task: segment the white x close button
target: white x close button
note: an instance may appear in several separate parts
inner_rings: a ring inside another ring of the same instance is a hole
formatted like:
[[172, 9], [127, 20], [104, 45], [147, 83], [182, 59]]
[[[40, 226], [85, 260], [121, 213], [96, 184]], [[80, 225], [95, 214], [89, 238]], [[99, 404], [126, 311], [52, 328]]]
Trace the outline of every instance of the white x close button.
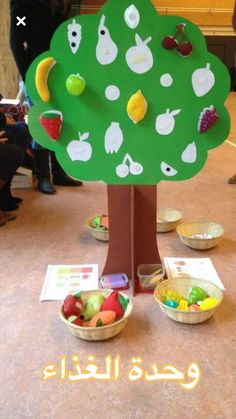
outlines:
[[17, 26], [21, 25], [26, 26], [26, 21], [25, 23], [26, 16], [25, 16], [21, 18], [17, 16], [18, 23], [17, 21], [16, 26]]

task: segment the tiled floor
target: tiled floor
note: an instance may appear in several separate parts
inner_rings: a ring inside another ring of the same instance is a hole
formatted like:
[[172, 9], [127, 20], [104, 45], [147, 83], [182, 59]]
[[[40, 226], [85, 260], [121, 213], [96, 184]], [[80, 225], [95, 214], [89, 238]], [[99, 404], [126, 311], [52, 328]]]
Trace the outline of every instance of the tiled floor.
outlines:
[[[18, 191], [24, 202], [16, 220], [0, 228], [1, 330], [1, 368], [0, 417], [4, 419], [32, 418], [36, 419], [47, 418], [59, 419], [70, 418], [113, 418], [148, 419], [158, 418], [195, 419], [202, 417], [209, 419], [232, 419], [235, 415], [236, 312], [235, 272], [236, 266], [236, 219], [235, 215], [236, 185], [228, 185], [227, 178], [236, 172], [236, 149], [232, 144], [236, 139], [235, 106], [236, 93], [232, 93], [227, 103], [232, 115], [232, 129], [229, 139], [231, 143], [225, 142], [220, 148], [211, 151], [204, 169], [193, 179], [181, 183], [163, 182], [158, 186], [158, 206], [178, 208], [183, 212], [183, 220], [198, 220], [207, 219], [222, 223], [226, 233], [220, 245], [209, 251], [195, 251], [184, 246], [179, 240], [175, 231], [170, 233], [157, 235], [158, 243], [161, 256], [203, 257], [211, 258], [226, 288], [224, 301], [213, 317], [203, 324], [192, 326], [175, 323], [162, 313], [151, 295], [139, 295], [134, 298], [134, 310], [123, 332], [112, 340], [94, 343], [80, 340], [70, 334], [57, 315], [61, 302], [38, 302], [48, 264], [98, 263], [100, 272], [106, 260], [107, 244], [93, 240], [83, 222], [92, 215], [106, 211], [106, 187], [101, 183], [87, 183], [81, 188], [57, 187], [58, 193], [54, 196], [43, 195], [33, 189]], [[201, 371], [200, 383], [191, 391], [183, 390], [177, 382], [165, 381], [148, 382], [143, 379], [131, 382], [128, 377], [132, 357], [141, 357], [143, 368], [149, 371], [154, 361], [161, 370], [169, 363], [186, 374], [190, 364], [196, 361]], [[60, 381], [60, 361], [64, 355], [68, 362], [67, 369], [75, 367], [72, 355], [80, 356], [81, 366], [85, 366], [89, 355], [95, 355], [101, 372], [105, 370], [105, 358], [110, 354], [113, 361], [120, 354], [120, 379], [106, 381], [93, 379], [75, 382], [71, 382], [67, 379]], [[42, 382], [42, 370], [51, 363], [56, 363], [57, 375]]]

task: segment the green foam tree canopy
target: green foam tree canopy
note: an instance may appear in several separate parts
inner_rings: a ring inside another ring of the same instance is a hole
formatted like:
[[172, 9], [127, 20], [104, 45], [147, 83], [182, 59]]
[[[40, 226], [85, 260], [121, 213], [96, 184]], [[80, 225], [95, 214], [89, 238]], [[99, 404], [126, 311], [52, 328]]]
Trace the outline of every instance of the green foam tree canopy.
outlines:
[[101, 180], [108, 184], [153, 185], [163, 180], [179, 181], [190, 178], [199, 172], [206, 162], [208, 151], [220, 145], [228, 136], [230, 124], [228, 113], [224, 105], [230, 86], [229, 74], [222, 62], [208, 51], [204, 37], [198, 27], [184, 18], [175, 16], [159, 16], [150, 1], [136, 0], [132, 3], [127, 0], [108, 0], [97, 15], [78, 16], [63, 23], [56, 31], [51, 42], [50, 50], [38, 56], [29, 69], [26, 82], [29, 95], [34, 104], [29, 113], [29, 125], [32, 136], [45, 148], [55, 151], [58, 161], [69, 175], [84, 180]]

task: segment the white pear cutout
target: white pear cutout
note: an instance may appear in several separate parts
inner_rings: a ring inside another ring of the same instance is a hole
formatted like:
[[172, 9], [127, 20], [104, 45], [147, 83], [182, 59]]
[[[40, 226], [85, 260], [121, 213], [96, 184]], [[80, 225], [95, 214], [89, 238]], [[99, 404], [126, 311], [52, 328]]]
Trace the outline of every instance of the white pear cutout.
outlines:
[[153, 65], [153, 56], [150, 48], [146, 45], [153, 39], [150, 37], [143, 41], [140, 36], [137, 33], [135, 36], [136, 46], [130, 47], [126, 53], [126, 61], [130, 69], [134, 72], [138, 74], [142, 74], [145, 73], [151, 69]]
[[79, 140], [73, 140], [69, 143], [67, 147], [67, 151], [72, 161], [87, 161], [91, 159], [92, 153], [92, 148], [90, 144], [84, 141], [89, 137], [89, 133], [85, 133], [81, 134], [79, 131]]
[[174, 176], [178, 173], [177, 170], [176, 170], [169, 165], [165, 162], [163, 162], [165, 161], [161, 162], [161, 171], [162, 171], [164, 175], [169, 176], [169, 177]]
[[138, 10], [134, 4], [131, 4], [125, 11], [124, 15], [124, 19], [126, 23], [129, 28], [134, 29], [138, 26], [140, 19], [140, 15]]
[[116, 59], [118, 51], [118, 48], [110, 36], [109, 30], [108, 29], [105, 25], [105, 16], [104, 14], [101, 18], [98, 29], [98, 42], [96, 48], [96, 57], [99, 63], [103, 65], [106, 65], [111, 63]]
[[156, 130], [158, 134], [163, 135], [168, 135], [172, 133], [174, 129], [175, 125], [175, 120], [174, 116], [178, 115], [181, 111], [181, 109], [175, 110], [171, 112], [170, 113], [170, 109], [167, 109], [166, 113], [161, 114], [157, 116], [156, 121]]
[[193, 142], [186, 147], [181, 156], [181, 160], [186, 163], [194, 163], [196, 161], [197, 157], [197, 149], [195, 143], [196, 142]]
[[196, 95], [196, 96], [201, 97], [208, 93], [213, 87], [215, 83], [215, 77], [213, 72], [211, 71], [209, 62], [207, 63], [205, 68], [200, 68], [194, 71], [192, 75], [192, 83], [193, 89]]
[[123, 142], [123, 133], [118, 122], [112, 122], [108, 129], [107, 130], [105, 135], [105, 139], [104, 143], [106, 152], [107, 154], [111, 153], [112, 154], [113, 152], [117, 153], [121, 146]]
[[71, 50], [73, 53], [74, 54], [76, 53], [79, 47], [81, 40], [81, 25], [77, 23], [75, 19], [73, 19], [71, 24], [68, 24], [68, 39]]

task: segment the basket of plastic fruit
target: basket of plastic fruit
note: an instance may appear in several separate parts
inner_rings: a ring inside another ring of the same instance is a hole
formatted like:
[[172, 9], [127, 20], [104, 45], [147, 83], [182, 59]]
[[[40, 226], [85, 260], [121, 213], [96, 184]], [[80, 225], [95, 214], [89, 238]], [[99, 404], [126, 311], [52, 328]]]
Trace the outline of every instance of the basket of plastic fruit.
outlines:
[[193, 324], [202, 322], [210, 318], [221, 303], [223, 298], [223, 292], [214, 284], [203, 279], [178, 277], [161, 282], [156, 288], [154, 292], [154, 297], [163, 312], [169, 317], [177, 322]]
[[[62, 321], [65, 323], [72, 334], [82, 339], [93, 341], [105, 340], [113, 337], [120, 333], [123, 330], [132, 311], [133, 305], [132, 299], [122, 292], [109, 289], [96, 289], [98, 290], [81, 291], [80, 293], [69, 297], [80, 298], [76, 303], [75, 299], [75, 306], [80, 307], [79, 311], [77, 316], [68, 316], [72, 313], [65, 310], [65, 300], [59, 311], [59, 315]], [[113, 309], [107, 311], [106, 307]]]

